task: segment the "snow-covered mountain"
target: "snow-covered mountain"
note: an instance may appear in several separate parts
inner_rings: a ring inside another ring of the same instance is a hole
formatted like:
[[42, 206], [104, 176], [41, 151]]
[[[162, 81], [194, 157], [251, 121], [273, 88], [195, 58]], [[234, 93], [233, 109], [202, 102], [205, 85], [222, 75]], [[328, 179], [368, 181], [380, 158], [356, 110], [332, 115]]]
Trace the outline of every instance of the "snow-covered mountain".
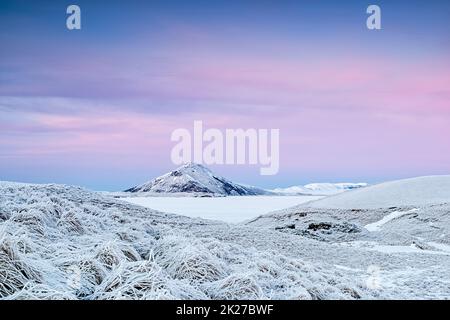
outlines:
[[301, 195], [332, 195], [355, 189], [366, 187], [369, 184], [365, 183], [315, 183], [302, 186], [294, 186], [287, 188], [278, 188], [270, 191], [278, 194]]
[[199, 164], [190, 163], [182, 166], [175, 170], [143, 184], [126, 190], [125, 192], [136, 193], [147, 193], [170, 194], [179, 193], [186, 194], [195, 194], [219, 196], [234, 196], [263, 195], [272, 194], [271, 192], [251, 186], [247, 186], [235, 183], [230, 181], [225, 178], [215, 174], [210, 170], [204, 166]]

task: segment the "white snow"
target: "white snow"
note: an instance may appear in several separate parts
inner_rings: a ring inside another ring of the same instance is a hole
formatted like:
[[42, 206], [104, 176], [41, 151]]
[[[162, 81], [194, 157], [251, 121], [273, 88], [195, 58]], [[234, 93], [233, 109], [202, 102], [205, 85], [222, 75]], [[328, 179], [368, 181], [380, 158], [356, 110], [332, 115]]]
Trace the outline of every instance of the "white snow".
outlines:
[[432, 242], [428, 242], [427, 244], [437, 249], [442, 251], [447, 252], [450, 254], [450, 245], [447, 245], [442, 243]]
[[450, 255], [450, 252], [439, 250], [424, 250], [419, 248], [413, 244], [408, 246], [398, 245], [388, 245], [380, 244], [375, 242], [367, 241], [352, 241], [354, 242], [340, 243], [339, 245], [362, 248], [367, 249], [365, 250], [375, 251], [387, 254], [403, 253], [416, 254], [416, 253], [420, 254], [443, 255]]
[[365, 228], [369, 231], [373, 232], [380, 231], [382, 226], [389, 222], [390, 221], [403, 216], [413, 213], [418, 211], [420, 209], [415, 208], [410, 210], [404, 211], [395, 211], [382, 218], [382, 219], [376, 222], [366, 225]]
[[309, 207], [320, 208], [353, 209], [355, 208], [362, 209], [367, 209], [384, 208], [394, 206], [416, 206], [446, 203], [450, 203], [450, 174], [443, 176], [431, 176], [400, 180], [378, 184], [332, 196], [308, 204]]
[[160, 211], [178, 214], [191, 217], [215, 220], [219, 220], [230, 223], [237, 223], [245, 221], [276, 210], [284, 209], [310, 201], [322, 198], [317, 196], [231, 196], [229, 197], [208, 197], [204, 198], [184, 197], [140, 197], [122, 198], [122, 200], [138, 205]]
[[293, 194], [316, 195], [332, 195], [355, 189], [366, 187], [369, 184], [365, 183], [314, 183], [303, 186], [294, 186], [286, 188], [277, 188], [270, 191], [283, 194]]
[[345, 271], [356, 272], [362, 272], [364, 271], [360, 269], [352, 268], [346, 266], [338, 265], [333, 265], [338, 269], [340, 269]]

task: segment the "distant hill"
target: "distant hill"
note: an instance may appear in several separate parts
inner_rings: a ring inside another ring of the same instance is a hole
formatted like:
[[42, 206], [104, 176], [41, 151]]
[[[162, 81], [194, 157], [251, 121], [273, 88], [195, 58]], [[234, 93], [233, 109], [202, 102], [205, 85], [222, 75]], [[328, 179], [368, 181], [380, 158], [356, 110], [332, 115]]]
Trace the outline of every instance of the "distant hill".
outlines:
[[369, 184], [365, 183], [314, 183], [303, 186], [294, 186], [286, 188], [279, 188], [271, 190], [273, 192], [278, 194], [293, 195], [324, 195], [322, 196], [332, 195], [355, 189], [366, 187]]
[[308, 203], [308, 206], [318, 208], [325, 208], [348, 209], [356, 208], [363, 209], [384, 208], [392, 206], [415, 206], [445, 203], [450, 203], [450, 175], [443, 175], [441, 176], [428, 176], [387, 182], [344, 193]]

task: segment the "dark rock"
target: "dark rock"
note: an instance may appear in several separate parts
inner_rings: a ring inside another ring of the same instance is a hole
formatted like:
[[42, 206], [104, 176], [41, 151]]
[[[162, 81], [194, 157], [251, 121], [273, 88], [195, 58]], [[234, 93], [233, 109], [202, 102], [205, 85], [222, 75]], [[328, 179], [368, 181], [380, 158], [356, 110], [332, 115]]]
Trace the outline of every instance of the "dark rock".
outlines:
[[275, 230], [292, 229], [295, 229], [296, 225], [295, 227], [295, 224], [290, 224], [283, 226], [279, 226], [275, 227]]
[[5, 212], [0, 211], [0, 221], [5, 221], [9, 219], [9, 215]]
[[318, 230], [327, 230], [331, 229], [332, 225], [330, 223], [326, 223], [323, 222], [319, 223], [313, 223], [309, 224], [308, 229], [309, 230], [317, 231]]
[[181, 176], [184, 174], [177, 170], [175, 172], [174, 170], [171, 174], [171, 176]]

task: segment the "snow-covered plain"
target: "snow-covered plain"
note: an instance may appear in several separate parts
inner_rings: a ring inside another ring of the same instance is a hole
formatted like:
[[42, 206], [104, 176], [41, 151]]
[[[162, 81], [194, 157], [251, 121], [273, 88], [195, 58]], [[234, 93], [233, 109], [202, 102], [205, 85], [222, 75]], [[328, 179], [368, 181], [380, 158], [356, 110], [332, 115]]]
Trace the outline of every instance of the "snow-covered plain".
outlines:
[[237, 223], [252, 219], [264, 214], [274, 211], [288, 208], [303, 203], [323, 198], [319, 196], [249, 196], [245, 197], [239, 196], [233, 196], [229, 197], [135, 197], [123, 198], [122, 200], [145, 207], [164, 212], [173, 213], [185, 216], [215, 220], [219, 220], [230, 223]]

